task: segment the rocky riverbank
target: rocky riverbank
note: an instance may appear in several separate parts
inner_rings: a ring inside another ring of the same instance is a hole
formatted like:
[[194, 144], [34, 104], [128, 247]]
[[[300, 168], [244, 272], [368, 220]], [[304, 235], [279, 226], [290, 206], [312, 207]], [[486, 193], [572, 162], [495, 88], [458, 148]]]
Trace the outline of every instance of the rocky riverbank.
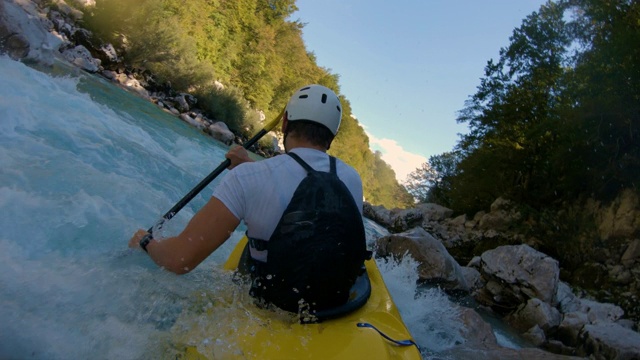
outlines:
[[[636, 317], [629, 318], [621, 307], [615, 304], [597, 301], [585, 291], [574, 291], [571, 284], [561, 280], [561, 267], [559, 261], [534, 248], [539, 240], [514, 231], [514, 224], [522, 221], [522, 215], [516, 212], [514, 204], [498, 198], [487, 212], [480, 212], [470, 219], [465, 216], [452, 217], [453, 211], [435, 204], [422, 204], [412, 209], [390, 210], [377, 206], [365, 205], [365, 216], [385, 227], [393, 234], [377, 239], [376, 255], [399, 259], [408, 255], [417, 261], [420, 281], [443, 289], [454, 296], [471, 296], [484, 309], [501, 318], [535, 346], [555, 354], [603, 359], [640, 359], [640, 336]], [[640, 255], [639, 240], [630, 237], [622, 248], [608, 251], [611, 257], [604, 260], [603, 267], [612, 269], [608, 276], [618, 280], [622, 271], [631, 275], [625, 279], [625, 290], [632, 309], [638, 309], [637, 297], [640, 284]], [[528, 353], [500, 348], [496, 344], [488, 325], [467, 309], [461, 312], [461, 321], [476, 329], [468, 343], [450, 351], [457, 356], [469, 353], [468, 347], [486, 349], [473, 358], [548, 358], [546, 353]], [[625, 192], [609, 206], [602, 206], [599, 211], [602, 222], [598, 224], [602, 234], [621, 233], [636, 234], [632, 227], [640, 216], [640, 204], [633, 192]], [[512, 244], [493, 247], [497, 239]]]
[[[159, 84], [151, 73], [133, 68], [122, 62], [120, 55], [111, 44], [100, 43], [89, 31], [75, 25], [83, 16], [82, 12], [62, 0], [58, 1], [3, 0], [0, 4], [0, 54], [5, 53], [13, 59], [50, 66], [56, 58], [65, 61], [89, 73], [99, 75], [115, 83], [124, 89], [152, 102], [168, 113], [197, 128], [214, 139], [228, 145], [235, 143], [241, 145], [248, 139], [241, 134], [234, 133], [224, 122], [209, 118], [197, 106], [197, 100], [192, 94], [175, 92], [169, 84]], [[280, 151], [277, 143], [267, 147], [256, 144], [250, 149], [259, 155], [269, 157]], [[95, 5], [93, 0], [79, 0], [72, 3], [78, 7]], [[224, 85], [216, 81], [216, 86], [220, 89], [224, 89]], [[55, 4], [53, 9], [45, 4]], [[260, 114], [263, 121], [265, 115]]]

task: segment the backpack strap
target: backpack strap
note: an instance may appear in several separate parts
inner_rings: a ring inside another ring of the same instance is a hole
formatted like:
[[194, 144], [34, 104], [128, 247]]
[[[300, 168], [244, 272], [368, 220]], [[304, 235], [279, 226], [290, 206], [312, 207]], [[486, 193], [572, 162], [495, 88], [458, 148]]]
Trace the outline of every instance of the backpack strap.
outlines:
[[[292, 152], [288, 152], [287, 155], [288, 155], [301, 165], [307, 172], [308, 173], [316, 172], [316, 171], [296, 154]], [[330, 173], [335, 174], [337, 174], [336, 167], [336, 158], [332, 156], [328, 156], [330, 157]]]

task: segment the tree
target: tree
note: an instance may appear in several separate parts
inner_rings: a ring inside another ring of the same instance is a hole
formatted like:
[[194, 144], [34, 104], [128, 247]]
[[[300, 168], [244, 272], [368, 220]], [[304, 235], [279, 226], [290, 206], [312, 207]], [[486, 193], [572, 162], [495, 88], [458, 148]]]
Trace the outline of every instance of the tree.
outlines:
[[408, 175], [405, 181], [404, 185], [407, 190], [417, 202], [424, 203], [428, 201], [430, 189], [435, 186], [438, 173], [426, 162], [421, 164], [421, 166], [417, 168]]
[[[553, 146], [553, 137], [547, 135], [547, 130], [553, 130], [553, 123], [559, 119], [563, 99], [561, 95], [566, 63], [565, 58], [566, 48], [570, 43], [564, 20], [564, 5], [549, 3], [526, 18], [521, 26], [513, 31], [509, 46], [500, 50], [500, 57], [497, 62], [489, 61], [485, 69], [485, 75], [477, 91], [466, 104], [466, 108], [461, 111], [457, 121], [469, 124], [470, 132], [459, 142], [457, 150], [466, 157], [459, 164], [459, 182], [451, 189], [457, 193], [453, 198], [463, 201], [471, 208], [489, 205], [494, 195], [505, 195], [521, 201], [533, 201], [540, 198], [539, 190], [548, 182], [539, 176]], [[486, 204], [475, 203], [472, 207], [469, 199], [490, 202]], [[488, 176], [493, 177], [495, 181], [480, 181]]]

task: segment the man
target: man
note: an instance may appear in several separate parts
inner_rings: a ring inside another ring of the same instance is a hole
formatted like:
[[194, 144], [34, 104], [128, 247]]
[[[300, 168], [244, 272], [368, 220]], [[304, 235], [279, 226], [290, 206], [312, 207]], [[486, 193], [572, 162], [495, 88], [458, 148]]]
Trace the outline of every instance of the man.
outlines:
[[[262, 161], [252, 162], [244, 148], [237, 147], [230, 150], [225, 156], [231, 160], [230, 171], [216, 188], [211, 199], [192, 219], [180, 235], [160, 240], [144, 241], [145, 231], [140, 229], [129, 242], [131, 248], [143, 247], [158, 265], [178, 274], [190, 272], [223, 243], [243, 220], [251, 243], [248, 247], [248, 260], [254, 282], [252, 295], [290, 311], [296, 311], [300, 290], [286, 274], [295, 273], [303, 277], [294, 281], [312, 282], [319, 292], [306, 294], [307, 298], [324, 297], [332, 282], [338, 282], [345, 278], [350, 285], [355, 279], [353, 268], [361, 266], [365, 256], [364, 231], [362, 220], [362, 183], [357, 171], [341, 161], [336, 159], [332, 168], [330, 157], [327, 153], [340, 125], [342, 112], [340, 101], [333, 91], [321, 85], [309, 85], [299, 90], [292, 96], [285, 109], [282, 127], [286, 154]], [[345, 283], [338, 290], [328, 290], [330, 299], [318, 299], [319, 308], [335, 306], [346, 301]], [[280, 278], [287, 277], [286, 290], [278, 289], [261, 291], [276, 274]], [[346, 187], [347, 199], [337, 190], [321, 188], [335, 181], [339, 177], [336, 187]], [[302, 182], [312, 174], [319, 174], [319, 180]], [[308, 217], [287, 223], [287, 219], [301, 215]], [[310, 201], [308, 186], [315, 195]], [[305, 206], [313, 208], [300, 211]], [[332, 169], [336, 175], [328, 175]], [[308, 283], [303, 288], [312, 288]]]

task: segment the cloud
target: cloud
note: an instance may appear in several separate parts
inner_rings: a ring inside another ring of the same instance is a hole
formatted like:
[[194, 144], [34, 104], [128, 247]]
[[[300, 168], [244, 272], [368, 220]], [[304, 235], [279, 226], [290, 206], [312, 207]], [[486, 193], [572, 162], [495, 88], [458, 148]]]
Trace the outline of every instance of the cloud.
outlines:
[[377, 138], [365, 130], [366, 133], [369, 138], [372, 150], [379, 150], [382, 154], [382, 159], [392, 167], [396, 175], [396, 179], [402, 184], [406, 179], [407, 175], [419, 167], [423, 163], [427, 162], [427, 158], [421, 155], [411, 153], [403, 149], [396, 140], [381, 138]]

